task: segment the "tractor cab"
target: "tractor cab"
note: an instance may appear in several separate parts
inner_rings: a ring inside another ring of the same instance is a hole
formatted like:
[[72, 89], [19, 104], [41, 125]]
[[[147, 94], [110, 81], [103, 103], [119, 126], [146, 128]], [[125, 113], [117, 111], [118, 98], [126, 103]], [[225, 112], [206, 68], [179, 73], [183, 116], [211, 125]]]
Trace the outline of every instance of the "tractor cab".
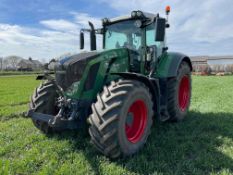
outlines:
[[165, 39], [165, 28], [170, 26], [169, 25], [166, 19], [159, 16], [159, 14], [155, 15], [150, 13], [146, 13], [141, 11], [132, 11], [131, 15], [119, 17], [111, 19], [107, 18], [102, 19], [102, 29], [95, 29], [92, 23], [89, 21], [90, 29], [82, 29], [80, 32], [80, 49], [84, 49], [84, 32], [90, 32], [90, 50], [96, 50], [96, 34], [99, 34], [103, 36], [103, 49], [107, 50], [114, 49], [126, 48], [129, 53], [130, 71], [138, 73], [148, 73], [152, 70], [151, 66], [155, 64], [158, 59], [167, 49]]

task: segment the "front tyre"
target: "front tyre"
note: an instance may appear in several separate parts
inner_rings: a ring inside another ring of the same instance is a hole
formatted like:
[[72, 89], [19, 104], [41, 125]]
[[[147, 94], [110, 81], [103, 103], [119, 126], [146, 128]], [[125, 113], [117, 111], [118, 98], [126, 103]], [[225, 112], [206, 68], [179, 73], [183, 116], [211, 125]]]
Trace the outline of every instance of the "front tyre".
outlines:
[[137, 152], [145, 143], [149, 135], [152, 124], [153, 110], [153, 104], [151, 95], [148, 88], [142, 83], [137, 81], [131, 80], [119, 80], [115, 82], [113, 81], [109, 86], [105, 86], [103, 92], [97, 96], [97, 102], [92, 105], [92, 113], [88, 120], [90, 124], [89, 132], [91, 137], [92, 142], [100, 152], [111, 158], [116, 158], [120, 156], [128, 156], [133, 154]]
[[[50, 81], [47, 81], [43, 83], [38, 87], [36, 88], [32, 96], [31, 97], [30, 106], [29, 106], [31, 110], [32, 110], [35, 112], [52, 115], [56, 115], [58, 113], [58, 109], [56, 105], [56, 101], [58, 97], [58, 95], [56, 87], [54, 83]], [[32, 119], [33, 124], [40, 130], [44, 133], [49, 134], [47, 133], [51, 133], [53, 129], [47, 123], [40, 121]]]

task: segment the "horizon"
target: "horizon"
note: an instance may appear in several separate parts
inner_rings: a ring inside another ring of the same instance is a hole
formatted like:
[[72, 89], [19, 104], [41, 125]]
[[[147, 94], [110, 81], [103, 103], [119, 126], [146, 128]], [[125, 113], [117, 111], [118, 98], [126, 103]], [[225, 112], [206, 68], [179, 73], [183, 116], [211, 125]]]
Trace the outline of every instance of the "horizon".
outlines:
[[[41, 58], [41, 59], [30, 57], [32, 56], [27, 57], [27, 58], [16, 55], [9, 55], [5, 57], [1, 57], [0, 55], [0, 60], [1, 58], [6, 59], [12, 57], [18, 57], [20, 59], [29, 60], [27, 59], [37, 60], [41, 62], [42, 63], [47, 63], [51, 61], [53, 59], [58, 59], [64, 57], [65, 57], [69, 54], [72, 55], [72, 52], [71, 54], [69, 53], [65, 54], [59, 56], [55, 58], [47, 59]], [[219, 60], [224, 59], [233, 59], [233, 55], [189, 55], [190, 58], [193, 62], [195, 59], [195, 57], [201, 58], [199, 57], [205, 58], [214, 59], [214, 58], [218, 60], [218, 58], [222, 58]], [[229, 57], [231, 58], [228, 58]]]
[[116, 2], [107, 0], [101, 0], [97, 2], [91, 0], [83, 1], [85, 0], [76, 1], [72, 0], [68, 2], [62, 1], [49, 0], [45, 2], [35, 0], [31, 1], [22, 0], [20, 4], [15, 0], [1, 0], [0, 7], [0, 57], [12, 56], [13, 55], [25, 58], [31, 57], [39, 60], [46, 59], [46, 61], [58, 57], [67, 53], [77, 53], [81, 51], [78, 49], [79, 37], [79, 31], [81, 27], [87, 27], [89, 20], [93, 22], [97, 27], [100, 26], [102, 18], [106, 17], [110, 18], [127, 14], [130, 14], [132, 10], [140, 10], [155, 13], [160, 13], [161, 16], [165, 16], [165, 10], [166, 5], [171, 5], [171, 12], [169, 18], [169, 22], [171, 26], [167, 31], [167, 39], [169, 50], [172, 51], [182, 52], [192, 57], [197, 56], [229, 56], [233, 55], [232, 47], [233, 45], [233, 23], [230, 18], [233, 14], [233, 3], [229, 0], [218, 1], [216, 0], [208, 0], [204, 2], [199, 0], [194, 2], [190, 0], [184, 2], [180, 0], [173, 2], [166, 0], [156, 0], [158, 1], [148, 0], [142, 2], [138, 0], [127, 2], [120, 0]]

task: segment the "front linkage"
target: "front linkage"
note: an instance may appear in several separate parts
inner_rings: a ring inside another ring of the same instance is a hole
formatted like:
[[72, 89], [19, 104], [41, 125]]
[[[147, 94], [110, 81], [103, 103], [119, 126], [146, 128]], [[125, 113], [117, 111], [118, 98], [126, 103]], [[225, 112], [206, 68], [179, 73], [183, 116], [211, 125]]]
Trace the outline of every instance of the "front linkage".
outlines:
[[[54, 79], [48, 72], [43, 75], [39, 75], [36, 80], [47, 80], [46, 82], [36, 89], [33, 96], [32, 95], [32, 100], [29, 111], [28, 110], [27, 116], [32, 118], [32, 119], [37, 126], [43, 124], [44, 129], [41, 129], [45, 132], [52, 130], [57, 130], [55, 131], [70, 129], [78, 129], [82, 127], [84, 120], [82, 116], [87, 114], [89, 112], [86, 107], [90, 105], [89, 102], [80, 100], [67, 99], [62, 88], [58, 85]], [[49, 108], [52, 107], [57, 109], [53, 112], [49, 111], [45, 112], [46, 111], [40, 111], [40, 107], [43, 105], [48, 105]], [[51, 86], [54, 87], [51, 89], [55, 90], [56, 95], [52, 95], [53, 99], [49, 99], [50, 98], [49, 93]], [[51, 105], [50, 103], [46, 104], [50, 100], [55, 102]], [[48, 94], [47, 99], [42, 97]]]
[[[34, 109], [30, 109], [28, 112], [28, 116], [32, 118], [34, 121], [47, 123], [49, 127], [53, 128], [56, 130], [74, 129], [78, 129], [80, 127], [78, 124], [76, 117], [77, 119], [78, 110], [77, 112], [78, 107], [77, 102], [73, 102], [73, 103], [69, 100], [64, 99], [66, 98], [60, 97], [59, 101], [59, 105], [60, 109], [57, 115], [50, 115], [42, 113], [37, 112], [33, 112], [35, 111]], [[67, 118], [67, 114], [66, 111], [68, 109], [71, 108], [72, 110], [70, 117]]]

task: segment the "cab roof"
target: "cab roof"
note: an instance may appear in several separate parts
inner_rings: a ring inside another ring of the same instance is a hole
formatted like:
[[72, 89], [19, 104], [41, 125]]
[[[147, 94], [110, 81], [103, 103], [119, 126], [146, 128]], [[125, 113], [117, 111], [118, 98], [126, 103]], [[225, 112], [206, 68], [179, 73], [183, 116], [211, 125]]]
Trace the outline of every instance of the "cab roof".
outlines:
[[[104, 24], [104, 22], [105, 22], [109, 24], [115, 23], [121, 21], [133, 19], [140, 19], [144, 18], [150, 20], [154, 21], [153, 20], [157, 17], [157, 14], [150, 13], [141, 11], [133, 11], [132, 10], [131, 15], [126, 15], [113, 18], [107, 19], [109, 18], [105, 18], [102, 20]], [[135, 13], [136, 13], [139, 12], [143, 15], [141, 16], [134, 16], [133, 18], [132, 14]]]

